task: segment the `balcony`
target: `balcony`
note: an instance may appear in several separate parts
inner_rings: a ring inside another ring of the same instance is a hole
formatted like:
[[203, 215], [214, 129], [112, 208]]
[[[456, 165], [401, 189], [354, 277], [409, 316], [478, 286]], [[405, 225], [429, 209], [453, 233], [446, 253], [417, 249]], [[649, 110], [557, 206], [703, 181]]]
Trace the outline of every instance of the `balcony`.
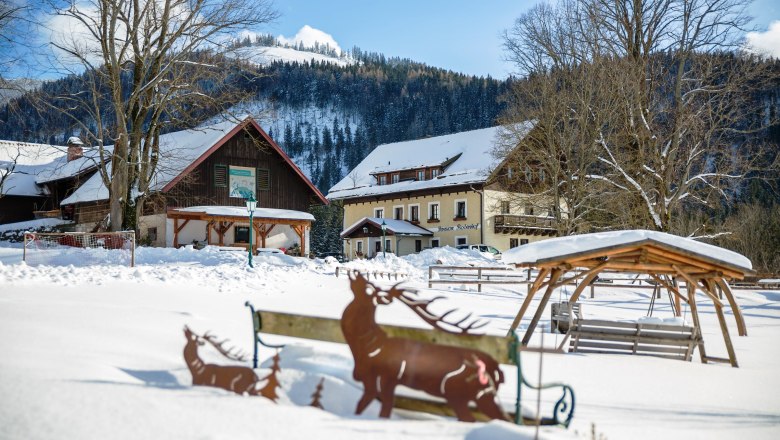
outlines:
[[557, 235], [557, 230], [555, 226], [555, 219], [552, 217], [545, 217], [529, 215], [496, 215], [494, 218], [494, 233], [507, 234], [539, 235], [544, 236], [553, 236]]

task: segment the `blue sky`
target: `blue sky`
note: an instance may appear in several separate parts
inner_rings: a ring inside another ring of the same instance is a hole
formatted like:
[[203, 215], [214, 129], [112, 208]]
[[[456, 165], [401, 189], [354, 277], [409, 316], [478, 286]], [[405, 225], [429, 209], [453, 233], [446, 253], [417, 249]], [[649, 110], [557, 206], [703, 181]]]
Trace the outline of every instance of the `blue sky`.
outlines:
[[[416, 0], [371, 1], [343, 0], [276, 0], [276, 7], [283, 16], [261, 31], [292, 38], [304, 24], [332, 35], [343, 50], [357, 46], [366, 51], [380, 52], [386, 55], [408, 58], [435, 66], [475, 75], [487, 75], [502, 78], [511, 73], [511, 66], [503, 61], [500, 33], [512, 25], [514, 19], [538, 1], [523, 0]], [[759, 31], [766, 31], [772, 21], [780, 21], [780, 3], [776, 0], [756, 0], [749, 10]], [[780, 48], [780, 35], [774, 40]], [[776, 32], [780, 34], [779, 24]]]

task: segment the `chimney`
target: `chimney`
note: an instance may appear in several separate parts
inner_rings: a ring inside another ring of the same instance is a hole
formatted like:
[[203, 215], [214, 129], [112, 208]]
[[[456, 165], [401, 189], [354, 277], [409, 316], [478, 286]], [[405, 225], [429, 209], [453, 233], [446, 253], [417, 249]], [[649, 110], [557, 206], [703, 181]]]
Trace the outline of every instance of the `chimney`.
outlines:
[[67, 162], [83, 157], [83, 143], [77, 136], [73, 136], [68, 139], [67, 144]]

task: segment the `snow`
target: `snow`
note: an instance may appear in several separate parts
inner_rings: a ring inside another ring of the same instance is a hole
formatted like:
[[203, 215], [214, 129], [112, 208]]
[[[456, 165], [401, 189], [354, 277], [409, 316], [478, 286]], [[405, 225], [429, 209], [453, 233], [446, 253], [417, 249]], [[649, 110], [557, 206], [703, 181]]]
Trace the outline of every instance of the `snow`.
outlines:
[[322, 63], [334, 64], [341, 67], [355, 63], [346, 59], [337, 58], [317, 53], [305, 51], [300, 51], [295, 49], [283, 47], [252, 46], [236, 49], [235, 53], [241, 58], [261, 66], [267, 65], [277, 61], [296, 63], [307, 63], [312, 61]]
[[43, 219], [38, 219], [20, 222], [0, 224], [0, 232], [13, 231], [17, 231], [21, 230], [23, 231], [40, 229], [41, 228], [49, 228], [72, 223], [71, 221], [58, 218], [41, 218]]
[[645, 242], [654, 242], [669, 247], [693, 253], [709, 259], [748, 271], [752, 271], [752, 262], [744, 256], [732, 251], [688, 238], [656, 231], [640, 230], [627, 230], [625, 231], [615, 231], [560, 237], [545, 240], [514, 248], [504, 253], [502, 259], [505, 263], [526, 264], [532, 264], [555, 258], [564, 258], [571, 255], [618, 246], [637, 244]]
[[[377, 195], [404, 191], [404, 192], [449, 186], [482, 183], [486, 180], [491, 170], [497, 165], [497, 161], [491, 153], [503, 127], [498, 126], [448, 135], [381, 145], [377, 147], [345, 177], [331, 188], [327, 197], [331, 199], [344, 199], [372, 195]], [[454, 158], [458, 158], [445, 169], [438, 178], [421, 181], [404, 181], [392, 184], [378, 185], [372, 173], [410, 169], [440, 165]]]
[[[195, 207], [177, 208], [174, 211], [183, 212], [202, 213], [213, 216], [249, 217], [249, 213], [245, 207], [226, 206], [193, 206]], [[252, 215], [256, 218], [286, 219], [291, 220], [307, 220], [314, 221], [314, 216], [310, 213], [292, 210], [265, 208], [257, 207]]]
[[[0, 245], [0, 409], [0, 438], [49, 439], [143, 438], [330, 439], [477, 439], [532, 438], [535, 429], [502, 422], [468, 424], [441, 417], [394, 411], [392, 420], [378, 419], [378, 403], [373, 403], [361, 417], [352, 414], [361, 389], [351, 378], [352, 361], [347, 346], [268, 335], [267, 342], [289, 344], [281, 351], [280, 400], [277, 405], [259, 397], [238, 396], [214, 388], [192, 386], [182, 355], [184, 324], [201, 334], [209, 330], [246, 353], [252, 353], [252, 323], [244, 301], [249, 300], [258, 308], [338, 318], [351, 297], [346, 277], [334, 277], [334, 260], [310, 260], [275, 254], [259, 255], [248, 269], [245, 253], [193, 248], [170, 249], [138, 248], [135, 268], [102, 263], [81, 268], [65, 257], [59, 266], [30, 266], [21, 262], [22, 245]], [[738, 290], [734, 292], [744, 311], [750, 337], [737, 337], [732, 313], [725, 313], [741, 368], [697, 362], [685, 362], [652, 357], [588, 354], [522, 354], [523, 372], [531, 382], [537, 382], [542, 364], [541, 382], [567, 382], [575, 389], [577, 404], [571, 430], [543, 427], [540, 439], [590, 438], [591, 429], [609, 439], [705, 438], [712, 439], [775, 439], [780, 428], [780, 344], [780, 292], [768, 290]], [[473, 253], [438, 247], [413, 256], [378, 258], [345, 263], [348, 268], [371, 267], [384, 271], [407, 270], [410, 277], [402, 285], [428, 297], [442, 295], [439, 313], [454, 308], [491, 321], [485, 331], [494, 334], [505, 333], [525, 297], [525, 287], [484, 286], [483, 292], [426, 289], [427, 264], [445, 260], [458, 264], [472, 261], [495, 266], [496, 262]], [[581, 298], [583, 315], [590, 319], [637, 320], [647, 314], [650, 289], [598, 288], [595, 298]], [[725, 350], [713, 304], [702, 296], [698, 304], [708, 355], [724, 356]], [[380, 308], [377, 318], [380, 322], [420, 326], [420, 320], [399, 303]], [[507, 382], [499, 389], [501, 403], [513, 405], [515, 367], [502, 365]], [[318, 380], [325, 378], [322, 401], [327, 411], [307, 407]], [[258, 377], [267, 375], [274, 350], [260, 347]], [[531, 345], [560, 343], [562, 335], [535, 333]], [[234, 365], [204, 345], [199, 352], [209, 362]], [[654, 317], [664, 320], [672, 316], [668, 304], [655, 303]], [[541, 395], [542, 411], [548, 414], [558, 393]], [[567, 299], [574, 289], [568, 286], [553, 292], [553, 302]], [[536, 392], [523, 390], [525, 408], [536, 408]], [[540, 327], [549, 328], [549, 313], [543, 313]], [[520, 324], [526, 329], [530, 316]]]
[[345, 229], [341, 234], [342, 238], [348, 235], [357, 227], [366, 222], [371, 222], [374, 226], [379, 227], [384, 223], [388, 231], [398, 235], [412, 235], [427, 236], [432, 235], [432, 232], [426, 229], [413, 224], [409, 221], [372, 217], [364, 217]]

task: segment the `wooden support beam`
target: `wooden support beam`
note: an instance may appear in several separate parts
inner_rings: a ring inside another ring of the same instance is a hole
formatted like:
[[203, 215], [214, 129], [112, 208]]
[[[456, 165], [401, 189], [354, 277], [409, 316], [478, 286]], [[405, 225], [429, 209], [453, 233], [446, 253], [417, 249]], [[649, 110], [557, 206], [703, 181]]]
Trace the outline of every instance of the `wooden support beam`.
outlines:
[[178, 222], [179, 218], [174, 218], [174, 237], [173, 244], [174, 248], [178, 248], [179, 243], [178, 242], [178, 235], [181, 230], [188, 224], [190, 220], [186, 218], [180, 226]]
[[683, 300], [687, 302], [687, 298], [680, 293], [678, 288], [655, 274], [650, 274], [651, 277], [662, 286], [675, 295], [675, 307], [676, 309], [675, 314], [679, 317], [680, 300]]
[[565, 279], [561, 281], [556, 282], [553, 287], [556, 288], [560, 287], [564, 285], [569, 284], [578, 279], [582, 277], [586, 277], [595, 271], [597, 272], [602, 270], [601, 269], [608, 263], [604, 262], [597, 266], [586, 271], [583, 271], [571, 277]]
[[533, 297], [539, 288], [543, 280], [550, 272], [550, 268], [542, 268], [533, 284], [529, 286], [529, 288], [525, 299], [507, 334], [509, 337], [514, 332], [520, 323]]
[[747, 336], [747, 331], [745, 321], [741, 309], [735, 299], [728, 283], [722, 278], [717, 278], [715, 281], [717, 285], [721, 288], [728, 301], [737, 322], [738, 334], [741, 336]]
[[701, 362], [707, 364], [707, 357], [704, 345], [703, 337], [699, 320], [698, 311], [695, 298], [696, 283], [688, 283], [687, 290], [688, 288], [688, 302], [691, 309], [691, 316], [694, 322], [694, 326], [697, 332], [702, 336], [699, 340], [699, 344], [698, 345]]
[[563, 273], [563, 269], [557, 268], [552, 270], [550, 277], [549, 284], [543, 296], [524, 336], [522, 341], [522, 345], [527, 345], [535, 329], [548, 301], [554, 290], [554, 284]]
[[[708, 289], [704, 281], [702, 281], [701, 284], [700, 289], [704, 294], [712, 299], [716, 306], [722, 307], [722, 304], [715, 294], [711, 293]], [[684, 278], [689, 285], [699, 286], [699, 282], [686, 273], [674, 264], [673, 266], [677, 273]]]
[[722, 306], [717, 306], [715, 307], [719, 323], [722, 331], [730, 362], [732, 367], [738, 368], [737, 358], [732, 343], [722, 308]]
[[583, 279], [581, 283], [577, 286], [569, 301], [572, 304], [576, 303], [579, 297], [584, 290], [601, 272], [601, 270], [597, 270], [599, 271], [594, 271], [587, 275], [585, 279]]

